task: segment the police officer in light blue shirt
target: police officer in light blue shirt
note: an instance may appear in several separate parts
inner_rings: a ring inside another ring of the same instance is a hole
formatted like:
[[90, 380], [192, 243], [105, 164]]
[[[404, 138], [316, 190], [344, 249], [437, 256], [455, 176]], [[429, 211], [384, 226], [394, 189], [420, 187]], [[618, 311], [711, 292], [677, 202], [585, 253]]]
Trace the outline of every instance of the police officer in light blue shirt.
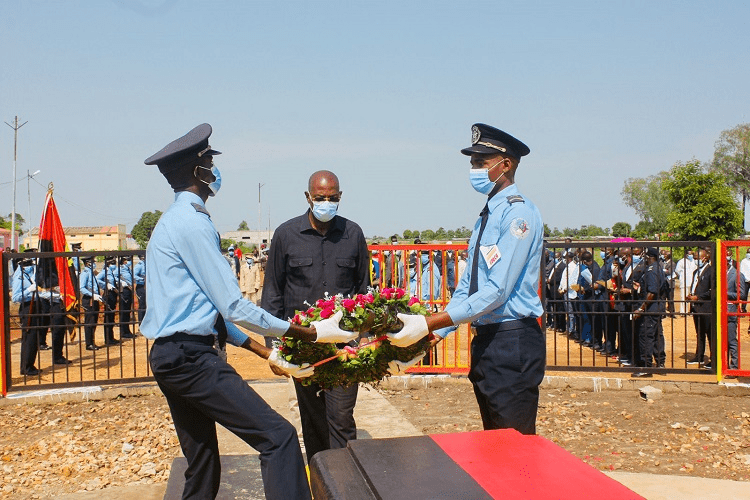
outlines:
[[243, 298], [235, 275], [221, 255], [219, 237], [205, 205], [206, 200], [217, 193], [221, 185], [221, 175], [213, 163], [213, 156], [220, 154], [207, 143], [212, 130], [209, 124], [202, 124], [168, 145], [145, 161], [149, 165], [157, 165], [175, 192], [175, 201], [160, 219], [152, 234], [147, 249], [146, 285], [150, 296], [148, 309], [141, 327], [143, 336], [154, 340], [150, 360], [152, 372], [170, 407], [177, 435], [188, 464], [183, 498], [215, 499], [220, 484], [220, 464], [215, 423], [219, 423], [259, 451], [266, 499], [310, 499], [310, 491], [295, 429], [265, 402], [218, 353], [214, 346], [215, 335], [221, 347], [226, 339], [269, 360], [272, 366], [299, 378], [311, 375], [314, 368], [291, 365], [278, 353], [252, 340], [233, 324], [239, 325], [265, 336], [286, 335], [305, 340], [321, 342], [349, 342], [358, 333], [342, 331], [338, 326], [341, 313], [313, 324], [312, 328], [301, 327], [277, 318]]
[[80, 273], [79, 278], [80, 283], [79, 287], [81, 298], [81, 303], [84, 310], [84, 334], [86, 350], [95, 351], [100, 348], [95, 344], [94, 336], [99, 315], [100, 305], [103, 300], [102, 295], [102, 288], [100, 283], [96, 278], [95, 274], [96, 270], [96, 264], [94, 255], [81, 259], [83, 263], [83, 268]]
[[17, 266], [11, 278], [11, 300], [19, 305], [19, 318], [22, 330], [22, 339], [20, 357], [20, 371], [21, 375], [34, 376], [39, 375], [41, 371], [35, 367], [35, 363], [39, 346], [39, 340], [37, 336], [37, 329], [38, 319], [34, 318], [32, 314], [38, 314], [39, 302], [37, 298], [37, 289], [35, 279], [36, 267], [33, 259], [25, 258]]
[[133, 272], [133, 277], [135, 281], [135, 292], [138, 302], [138, 315], [139, 325], [142, 324], [147, 307], [147, 303], [145, 283], [146, 269], [146, 258], [144, 254], [135, 266]]
[[[538, 322], [543, 310], [538, 293], [543, 243], [543, 222], [537, 207], [520, 193], [514, 182], [519, 160], [530, 152], [524, 143], [504, 132], [482, 123], [472, 126], [472, 146], [461, 151], [471, 159], [470, 181], [475, 190], [488, 198], [474, 229], [469, 245], [467, 267], [450, 302], [444, 311], [426, 318], [418, 315], [399, 315], [405, 326], [400, 332], [388, 335], [395, 345], [410, 345], [435, 329], [437, 343], [460, 323], [471, 322], [476, 328], [477, 335], [472, 339], [470, 378], [473, 384], [485, 429], [514, 428], [525, 434], [534, 434], [538, 402], [538, 387], [544, 376], [546, 349], [544, 336]], [[390, 372], [410, 365], [406, 363]]]

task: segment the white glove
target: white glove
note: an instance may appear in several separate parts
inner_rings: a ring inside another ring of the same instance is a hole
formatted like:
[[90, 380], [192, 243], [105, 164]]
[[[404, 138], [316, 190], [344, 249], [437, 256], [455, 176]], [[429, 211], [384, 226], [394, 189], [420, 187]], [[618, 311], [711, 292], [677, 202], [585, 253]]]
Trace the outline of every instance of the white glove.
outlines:
[[93, 299], [98, 302], [102, 302], [102, 298], [101, 295], [97, 294], [93, 294]]
[[116, 290], [116, 289], [112, 284], [108, 283], [107, 285], [107, 289], [110, 290]]
[[405, 362], [394, 360], [390, 361], [388, 367], [388, 371], [390, 375], [399, 375], [405, 373], [407, 369], [419, 363], [425, 356], [425, 352], [420, 352], [416, 357], [409, 361]]
[[305, 378], [313, 375], [314, 371], [314, 367], [306, 363], [300, 366], [286, 361], [277, 348], [274, 348], [268, 358], [269, 364], [276, 366], [290, 375], [295, 378]]
[[410, 346], [429, 334], [429, 330], [426, 321], [425, 316], [400, 313], [396, 316], [403, 322], [404, 326], [399, 332], [386, 334], [392, 344], [398, 347], [405, 347]]
[[339, 310], [337, 313], [326, 319], [310, 323], [315, 328], [317, 336], [315, 342], [332, 343], [345, 343], [355, 339], [360, 334], [357, 332], [353, 332], [342, 330], [338, 324], [343, 316], [343, 311]]
[[28, 293], [32, 293], [37, 290], [37, 285], [35, 284], [31, 284], [26, 290]]

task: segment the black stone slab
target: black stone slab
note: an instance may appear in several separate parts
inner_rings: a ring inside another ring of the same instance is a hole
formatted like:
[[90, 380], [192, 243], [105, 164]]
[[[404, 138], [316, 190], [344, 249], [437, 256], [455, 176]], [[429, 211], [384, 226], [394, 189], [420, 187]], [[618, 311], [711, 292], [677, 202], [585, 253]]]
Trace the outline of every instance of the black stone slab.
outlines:
[[493, 498], [462, 469], [428, 436], [400, 438], [350, 441], [346, 449], [323, 451], [314, 457], [311, 464], [311, 482], [315, 500], [365, 500], [374, 498], [380, 500], [413, 500], [417, 499], [446, 500], [488, 500]]
[[[221, 465], [221, 482], [216, 500], [265, 500], [265, 497], [258, 455], [226, 455], [220, 457]], [[184, 473], [187, 467], [187, 463], [185, 457], [177, 457], [172, 463], [164, 500], [181, 500], [184, 487]]]

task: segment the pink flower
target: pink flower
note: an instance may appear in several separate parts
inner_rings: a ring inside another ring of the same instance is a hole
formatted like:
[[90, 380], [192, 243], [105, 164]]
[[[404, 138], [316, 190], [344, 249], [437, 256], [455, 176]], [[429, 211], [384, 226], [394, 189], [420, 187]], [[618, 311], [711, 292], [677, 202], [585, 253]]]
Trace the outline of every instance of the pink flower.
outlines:
[[380, 295], [387, 300], [391, 299], [393, 290], [390, 288], [386, 288], [381, 291]]
[[364, 303], [373, 303], [374, 299], [373, 295], [371, 294], [364, 294], [366, 295], [361, 295], [361, 297]]
[[322, 309], [320, 313], [320, 317], [323, 319], [326, 319], [333, 315], [334, 311], [334, 307], [328, 307], [323, 309]]
[[308, 316], [310, 316], [314, 314], [315, 313], [315, 309], [314, 307], [310, 307], [305, 313]]
[[397, 289], [396, 290], [396, 295], [398, 299], [401, 299], [406, 293], [404, 289], [399, 288]]
[[299, 314], [295, 314], [294, 318], [292, 319], [292, 323], [295, 324], [300, 325], [301, 323], [301, 319]]
[[344, 299], [342, 302], [343, 307], [349, 312], [353, 312], [356, 306], [356, 304], [355, 300], [349, 299]]
[[325, 301], [324, 299], [318, 299], [315, 304], [316, 307], [320, 308], [324, 307]]
[[412, 306], [412, 305], [420, 303], [419, 299], [416, 297], [411, 297], [408, 302], [408, 306]]

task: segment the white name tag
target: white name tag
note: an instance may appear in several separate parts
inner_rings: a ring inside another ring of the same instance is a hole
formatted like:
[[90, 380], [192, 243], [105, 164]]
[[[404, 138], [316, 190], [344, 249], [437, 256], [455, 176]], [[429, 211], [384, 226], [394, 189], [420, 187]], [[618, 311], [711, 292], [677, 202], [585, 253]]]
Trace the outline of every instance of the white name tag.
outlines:
[[480, 246], [480, 250], [484, 258], [487, 265], [488, 269], [492, 267], [496, 262], [500, 260], [501, 255], [496, 244], [490, 247]]

